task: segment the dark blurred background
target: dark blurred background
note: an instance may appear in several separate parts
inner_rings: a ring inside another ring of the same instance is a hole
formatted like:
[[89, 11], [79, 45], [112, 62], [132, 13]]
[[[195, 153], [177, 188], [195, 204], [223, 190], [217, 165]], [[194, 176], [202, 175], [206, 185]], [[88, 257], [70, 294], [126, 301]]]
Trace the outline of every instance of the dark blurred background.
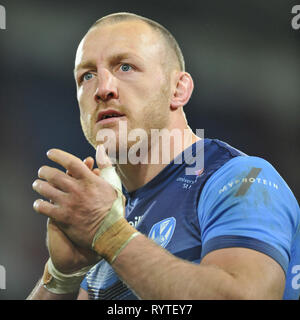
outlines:
[[0, 264], [6, 268], [6, 290], [0, 290], [0, 299], [25, 299], [41, 275], [48, 256], [45, 244], [46, 218], [35, 213], [31, 205], [37, 197], [30, 186], [36, 178], [38, 168], [44, 164], [50, 164], [46, 157], [47, 150], [53, 147], [61, 148], [82, 158], [95, 153], [85, 140], [80, 126], [75, 84], [72, 73], [76, 48], [91, 24], [104, 15], [119, 11], [128, 11], [142, 15], [160, 22], [170, 30], [179, 42], [185, 56], [187, 71], [191, 73], [195, 82], [195, 89], [191, 101], [185, 108], [192, 129], [204, 128], [205, 137], [218, 138], [251, 155], [257, 155], [271, 162], [286, 181], [298, 199], [300, 194], [299, 167], [300, 151], [299, 147], [300, 133], [299, 127], [300, 101], [300, 30], [293, 30], [291, 23], [292, 16], [291, 9], [298, 2], [285, 0], [275, 1], [212, 1], [192, 0], [176, 1], [124, 1], [120, 0], [100, 1], [58, 1], [0, 0], [0, 4], [6, 7], [7, 30], [0, 30], [0, 131], [1, 162], [0, 169]]

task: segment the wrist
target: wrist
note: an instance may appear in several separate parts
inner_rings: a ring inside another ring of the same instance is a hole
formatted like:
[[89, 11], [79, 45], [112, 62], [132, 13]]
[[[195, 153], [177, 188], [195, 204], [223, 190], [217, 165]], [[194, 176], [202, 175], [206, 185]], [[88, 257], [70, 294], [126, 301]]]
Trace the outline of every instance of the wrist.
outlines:
[[130, 241], [140, 234], [140, 233], [128, 223], [125, 218], [121, 218], [109, 227], [100, 235], [94, 238], [93, 245], [93, 249], [102, 257], [111, 264], [113, 263], [116, 258], [120, 253], [127, 245]]
[[63, 294], [74, 293], [78, 291], [80, 286], [81, 281], [82, 281], [86, 274], [92, 266], [88, 266], [70, 274], [65, 274], [56, 269], [52, 262], [50, 257], [45, 266], [42, 282], [44, 287], [45, 288], [52, 293], [59, 294]]

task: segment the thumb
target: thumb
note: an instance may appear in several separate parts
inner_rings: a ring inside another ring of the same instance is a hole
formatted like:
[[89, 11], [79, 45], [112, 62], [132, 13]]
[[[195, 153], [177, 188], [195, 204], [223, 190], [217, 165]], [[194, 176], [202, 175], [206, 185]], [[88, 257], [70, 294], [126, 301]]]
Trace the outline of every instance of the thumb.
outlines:
[[111, 167], [112, 165], [112, 164], [107, 154], [106, 154], [104, 146], [101, 144], [100, 143], [97, 147], [96, 152], [96, 160], [98, 168], [101, 170], [107, 167]]
[[96, 160], [98, 167], [101, 171], [100, 176], [109, 183], [116, 189], [122, 190], [122, 183], [111, 162], [105, 151], [105, 149], [103, 145], [99, 145], [97, 146], [96, 155]]

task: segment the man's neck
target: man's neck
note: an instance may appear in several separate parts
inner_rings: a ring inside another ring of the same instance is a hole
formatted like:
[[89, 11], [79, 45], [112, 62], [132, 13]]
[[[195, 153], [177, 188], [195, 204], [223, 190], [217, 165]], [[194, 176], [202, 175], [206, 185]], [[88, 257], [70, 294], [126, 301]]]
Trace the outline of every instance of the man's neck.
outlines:
[[[159, 159], [159, 163], [151, 163], [151, 161], [146, 164], [129, 164], [131, 163], [123, 164], [117, 164], [117, 171], [124, 186], [128, 192], [134, 191], [140, 188], [149, 182], [163, 170], [169, 163], [165, 163], [162, 159], [162, 153], [166, 152], [166, 148], [162, 148], [160, 144], [159, 152], [160, 156]], [[174, 143], [170, 143], [170, 154], [169, 156], [170, 162], [187, 148], [194, 143], [201, 139], [195, 135], [190, 128], [187, 128], [183, 139], [182, 140], [182, 148], [175, 148]], [[149, 151], [148, 159], [151, 159], [151, 148]]]

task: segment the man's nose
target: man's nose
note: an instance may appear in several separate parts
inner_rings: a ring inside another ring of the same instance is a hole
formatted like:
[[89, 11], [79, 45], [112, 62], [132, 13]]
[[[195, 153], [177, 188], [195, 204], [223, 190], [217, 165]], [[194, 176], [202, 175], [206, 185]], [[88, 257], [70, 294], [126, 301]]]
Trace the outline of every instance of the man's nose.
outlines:
[[98, 84], [95, 93], [94, 97], [97, 103], [101, 102], [99, 101], [103, 101], [105, 102], [110, 100], [111, 99], [117, 99], [118, 97], [118, 93], [117, 88], [115, 84], [115, 80], [113, 76], [110, 71], [106, 69], [103, 69], [98, 71]]

